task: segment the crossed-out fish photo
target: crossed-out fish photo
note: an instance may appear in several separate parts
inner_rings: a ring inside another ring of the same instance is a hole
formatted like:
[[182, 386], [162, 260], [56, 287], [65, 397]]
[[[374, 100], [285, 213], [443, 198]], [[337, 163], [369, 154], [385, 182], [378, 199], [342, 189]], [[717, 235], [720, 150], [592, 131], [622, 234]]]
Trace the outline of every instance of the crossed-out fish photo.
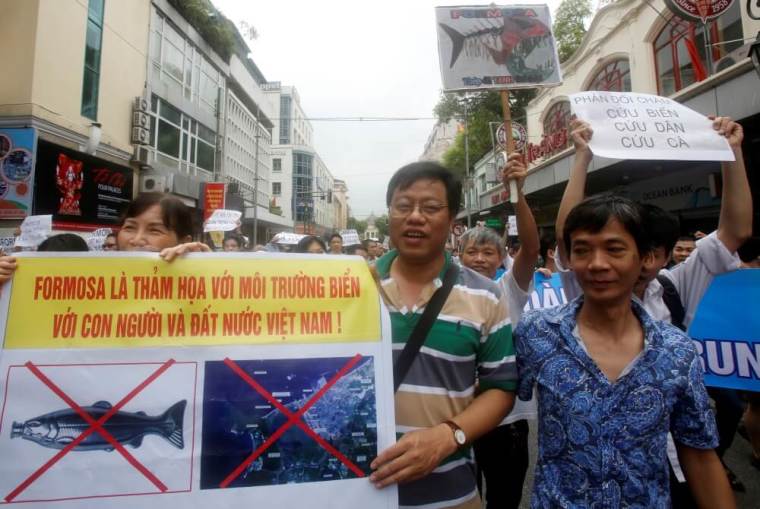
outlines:
[[445, 88], [456, 89], [462, 86], [478, 86], [473, 80], [482, 79], [484, 84], [498, 84], [499, 82], [484, 81], [510, 77], [502, 84], [549, 83], [560, 81], [554, 40], [552, 34], [548, 8], [544, 5], [501, 7], [492, 5], [485, 7], [437, 7], [437, 20], [440, 58]]
[[[179, 449], [184, 449], [183, 430], [183, 420], [187, 401], [183, 400], [174, 404], [161, 415], [151, 416], [142, 411], [128, 412], [118, 411], [101, 426], [120, 443], [138, 448], [142, 445], [143, 439], [146, 435], [158, 435]], [[35, 443], [41, 446], [56, 449], [64, 449], [91, 426], [85, 419], [72, 409], [66, 409], [52, 412], [20, 422], [12, 422], [11, 438], [21, 438]], [[114, 451], [114, 446], [101, 434], [95, 431], [73, 448], [74, 451]], [[97, 421], [112, 409], [112, 405], [106, 401], [98, 401], [91, 406], [81, 409]]]

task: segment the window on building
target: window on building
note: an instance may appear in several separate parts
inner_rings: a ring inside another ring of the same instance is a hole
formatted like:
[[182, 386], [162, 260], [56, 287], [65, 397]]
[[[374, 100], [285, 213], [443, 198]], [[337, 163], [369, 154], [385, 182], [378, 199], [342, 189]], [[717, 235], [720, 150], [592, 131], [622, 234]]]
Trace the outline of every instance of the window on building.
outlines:
[[272, 185], [272, 195], [277, 196], [281, 195], [281, 183], [279, 182], [273, 182]]
[[282, 95], [280, 99], [280, 123], [279, 144], [290, 144], [290, 135], [291, 119], [290, 121], [292, 106], [292, 100], [290, 96]]
[[281, 172], [282, 170], [282, 160], [278, 158], [273, 158], [272, 161], [272, 171], [275, 172]]
[[97, 120], [99, 91], [100, 66], [103, 30], [104, 0], [89, 0], [85, 45], [85, 51], [81, 111], [82, 115], [93, 120]]
[[486, 191], [487, 189], [486, 174], [482, 174], [478, 176], [479, 186], [479, 191], [482, 193]]
[[214, 164], [216, 140], [216, 133], [194, 119], [186, 115], [165, 101], [154, 95], [151, 102], [151, 144], [164, 161], [169, 164], [178, 163], [180, 169], [185, 168], [196, 168], [210, 173], [214, 172]]
[[181, 92], [185, 98], [213, 115], [217, 115], [219, 93], [224, 87], [224, 77], [196, 47], [192, 44], [158, 11], [154, 8], [152, 12], [150, 52], [153, 76], [158, 80]]
[[314, 200], [313, 155], [305, 153], [295, 152], [293, 154], [293, 216], [296, 221], [309, 221], [314, 204]]
[[587, 90], [621, 92], [631, 92], [630, 68], [628, 59], [623, 58], [610, 62], [600, 69], [591, 81]]
[[[564, 101], [558, 102], [551, 106], [544, 118], [543, 125], [543, 132], [544, 136], [548, 136], [554, 133], [557, 133], [563, 130], [567, 130], [569, 125], [571, 114], [569, 101]], [[569, 142], [569, 136], [565, 136], [566, 142], [564, 146], [557, 147], [551, 152], [557, 152], [566, 148]]]
[[743, 37], [740, 2], [734, 2], [725, 13], [715, 20], [708, 23], [708, 33], [710, 48], [710, 58], [708, 66], [704, 26], [700, 23], [688, 22], [674, 15], [655, 39], [654, 47], [659, 95], [668, 96], [725, 67], [726, 61], [722, 61], [726, 54], [741, 46]]

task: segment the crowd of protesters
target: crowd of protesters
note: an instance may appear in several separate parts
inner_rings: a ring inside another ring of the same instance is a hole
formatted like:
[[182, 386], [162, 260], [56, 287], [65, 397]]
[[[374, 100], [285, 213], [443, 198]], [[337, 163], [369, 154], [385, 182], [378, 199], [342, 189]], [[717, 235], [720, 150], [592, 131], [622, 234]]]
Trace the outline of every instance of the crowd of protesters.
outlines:
[[[555, 230], [540, 234], [522, 187], [528, 171], [520, 153], [510, 154], [502, 176], [505, 189], [514, 181], [519, 195], [514, 206], [519, 237], [508, 246], [504, 234], [482, 226], [469, 229], [452, 247], [450, 230], [461, 204], [462, 184], [455, 175], [434, 162], [419, 162], [404, 166], [392, 178], [387, 189], [391, 251], [374, 239], [348, 246], [337, 232], [324, 237], [305, 234], [296, 244], [278, 244], [276, 235], [264, 246], [251, 246], [241, 233], [227, 233], [221, 247], [224, 252], [255, 251], [360, 255], [370, 263], [391, 318], [395, 361], [403, 355], [426, 307], [450, 280], [443, 300], [396, 391], [397, 442], [374, 458], [370, 481], [379, 488], [398, 483], [400, 507], [481, 507], [481, 493], [488, 509], [519, 507], [529, 464], [529, 428], [538, 431], [538, 451], [531, 504], [535, 508], [626, 507], [734, 507], [732, 490], [743, 490], [742, 483], [721, 460], [737, 433], [749, 440], [753, 455], [747, 460], [760, 469], [760, 402], [757, 394], [705, 387], [701, 361], [686, 331], [706, 290], [716, 275], [745, 268], [760, 268], [760, 241], [752, 236], [752, 201], [741, 149], [743, 128], [725, 116], [712, 119], [715, 130], [727, 139], [737, 159], [722, 164], [722, 198], [718, 228], [715, 232], [683, 235], [677, 218], [661, 208], [611, 194], [585, 197], [587, 171], [593, 156], [588, 144], [594, 133], [586, 122], [574, 119], [570, 128], [576, 156], [556, 219]], [[138, 196], [127, 209], [118, 231], [103, 240], [103, 251], [154, 251], [168, 262], [189, 252], [211, 252], [208, 244], [194, 240], [193, 212], [175, 197], [150, 192]], [[568, 304], [527, 311], [537, 271], [547, 279], [558, 273]], [[40, 243], [38, 251], [88, 251], [87, 243], [75, 234], [59, 234]], [[0, 283], [9, 279], [23, 258], [0, 257]]]

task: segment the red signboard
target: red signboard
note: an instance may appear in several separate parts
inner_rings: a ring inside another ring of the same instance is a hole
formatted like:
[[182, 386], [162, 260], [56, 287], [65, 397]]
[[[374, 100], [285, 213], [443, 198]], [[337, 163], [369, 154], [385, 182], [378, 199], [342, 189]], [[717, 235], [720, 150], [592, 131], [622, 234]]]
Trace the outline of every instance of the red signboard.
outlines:
[[225, 191], [226, 183], [204, 183], [203, 201], [204, 221], [208, 219], [216, 209], [224, 209], [225, 205]]
[[535, 144], [529, 143], [527, 150], [527, 158], [529, 163], [533, 163], [536, 159], [544, 158], [562, 150], [567, 147], [568, 139], [568, 132], [566, 128], [564, 128], [551, 133], [544, 133], [540, 144]]
[[734, 0], [666, 0], [666, 3], [671, 11], [678, 16], [684, 19], [704, 23], [719, 16], [728, 10]]

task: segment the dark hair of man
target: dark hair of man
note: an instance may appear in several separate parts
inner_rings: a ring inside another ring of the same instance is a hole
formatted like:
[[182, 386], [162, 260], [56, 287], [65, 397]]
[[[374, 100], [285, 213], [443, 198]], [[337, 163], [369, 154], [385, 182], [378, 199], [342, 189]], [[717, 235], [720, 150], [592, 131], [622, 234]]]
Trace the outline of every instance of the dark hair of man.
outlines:
[[355, 244], [357, 245], [352, 245], [347, 248], [346, 249], [346, 254], [350, 255], [354, 255], [357, 254], [357, 251], [361, 250], [368, 254], [367, 249], [363, 244]]
[[557, 242], [555, 232], [553, 231], [546, 231], [541, 235], [540, 242], [540, 255], [545, 264], [547, 258], [549, 249], [555, 250]]
[[760, 237], [755, 236], [748, 239], [738, 250], [738, 254], [740, 258], [743, 262], [748, 263], [753, 261], [760, 257]]
[[563, 229], [563, 241], [567, 252], [571, 254], [571, 235], [577, 231], [584, 231], [592, 233], [598, 233], [612, 220], [617, 220], [634, 239], [639, 255], [642, 256], [650, 250], [648, 237], [644, 230], [644, 224], [639, 206], [629, 199], [619, 196], [608, 194], [602, 194], [587, 198], [573, 208], [568, 215]]
[[658, 206], [650, 204], [639, 204], [640, 209], [644, 226], [644, 230], [649, 239], [649, 245], [651, 250], [662, 246], [667, 254], [673, 250], [677, 240], [680, 240], [680, 223], [677, 217]]
[[243, 249], [245, 244], [244, 241], [242, 237], [238, 235], [232, 234], [233, 235], [229, 235], [224, 239], [224, 243], [225, 243], [229, 240], [234, 240], [236, 243], [239, 249]]
[[44, 252], [80, 252], [89, 251], [88, 245], [84, 239], [78, 235], [69, 233], [64, 233], [51, 236], [38, 245], [37, 251]]
[[462, 190], [462, 185], [461, 180], [449, 170], [437, 163], [428, 161], [422, 161], [409, 164], [399, 169], [392, 177], [388, 184], [386, 196], [386, 205], [390, 207], [393, 194], [396, 190], [405, 190], [418, 181], [424, 179], [437, 180], [442, 182], [446, 188], [447, 202], [450, 217], [454, 217], [458, 212], [460, 207]]
[[178, 239], [193, 235], [193, 215], [192, 210], [179, 199], [170, 195], [162, 193], [141, 193], [131, 202], [124, 213], [122, 222], [129, 218], [134, 218], [140, 215], [155, 205], [159, 205], [161, 209], [161, 214], [163, 225], [176, 234]]
[[682, 235], [678, 237], [677, 241], [685, 241], [696, 242], [696, 238], [692, 235]]
[[322, 250], [326, 252], [327, 250], [326, 246], [323, 240], [316, 236], [308, 235], [299, 240], [298, 244], [296, 246], [295, 252], [300, 253], [308, 253], [308, 247], [315, 242], [321, 246]]
[[339, 238], [341, 241], [342, 243], [342, 237], [339, 233], [335, 232], [329, 237], [329, 241], [331, 241], [335, 238]]

